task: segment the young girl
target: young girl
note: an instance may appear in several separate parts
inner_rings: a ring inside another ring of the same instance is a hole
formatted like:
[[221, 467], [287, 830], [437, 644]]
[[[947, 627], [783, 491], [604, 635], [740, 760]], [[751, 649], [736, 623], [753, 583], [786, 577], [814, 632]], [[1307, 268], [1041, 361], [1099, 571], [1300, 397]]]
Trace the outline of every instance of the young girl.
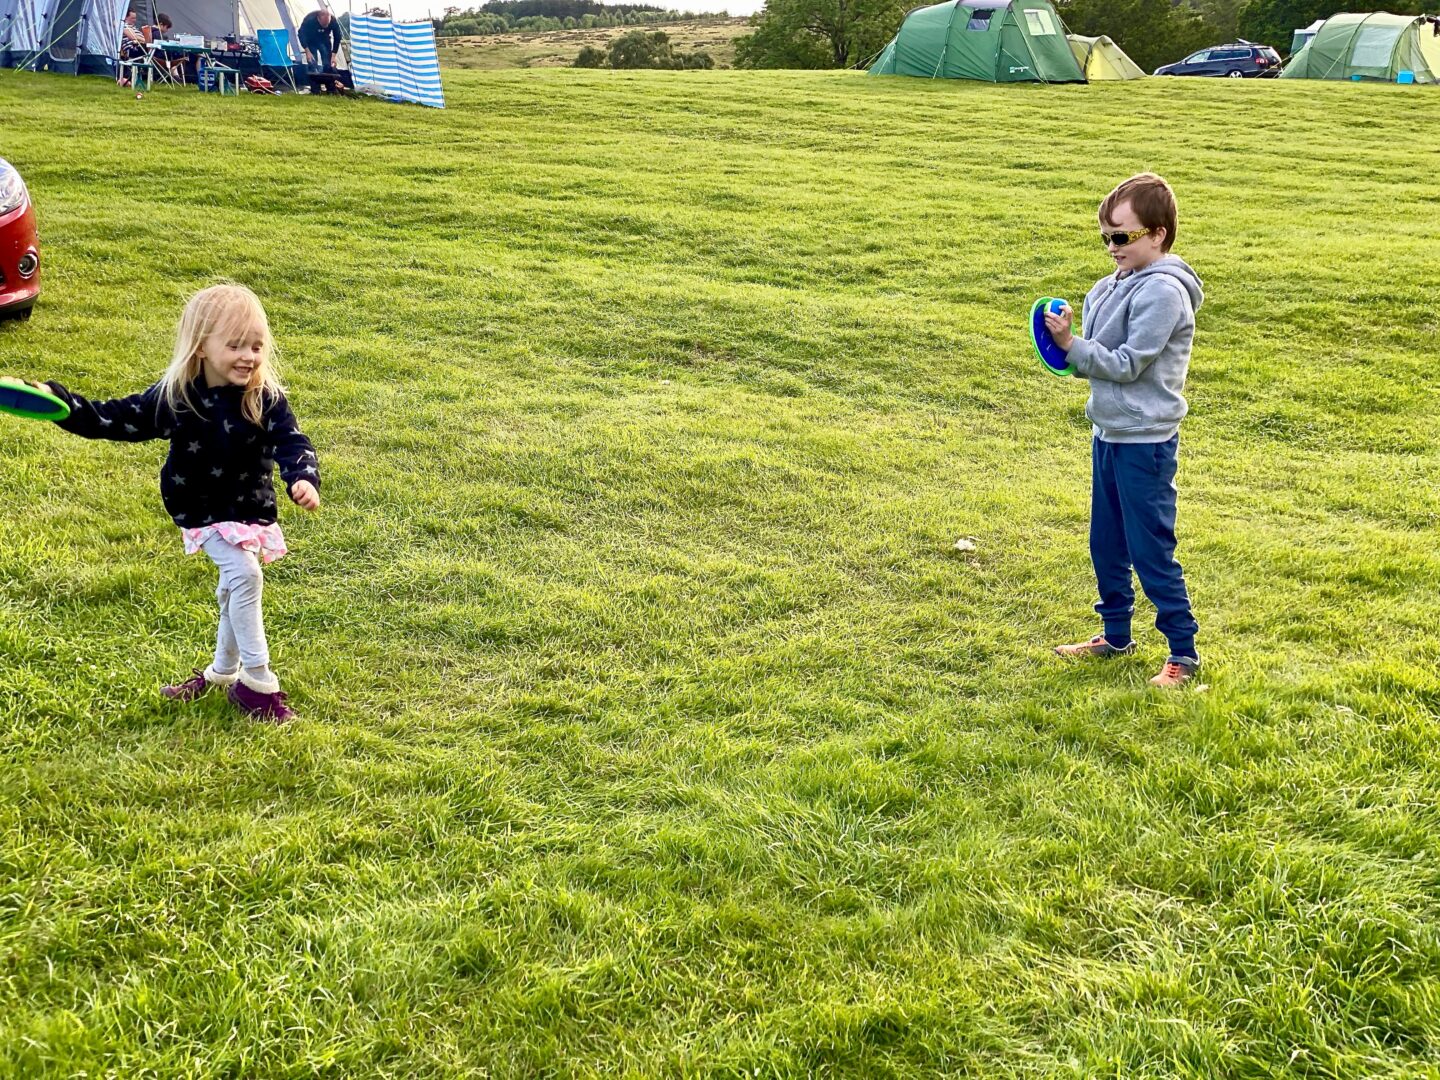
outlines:
[[164, 437], [171, 445], [160, 476], [164, 505], [182, 531], [186, 553], [205, 552], [219, 568], [219, 631], [213, 663], [190, 679], [161, 690], [171, 700], [192, 701], [214, 685], [227, 688], [230, 700], [253, 717], [285, 721], [293, 715], [270, 667], [261, 611], [262, 565], [287, 553], [276, 519], [277, 510], [272, 475], [277, 462], [292, 501], [309, 511], [320, 505], [318, 463], [312, 444], [299, 429], [271, 363], [272, 340], [265, 313], [256, 295], [243, 286], [224, 284], [202, 290], [189, 300], [181, 318], [172, 362], [159, 382], [139, 395], [94, 403], [55, 383], [37, 385], [67, 402], [72, 414], [58, 426], [83, 437], [135, 442]]

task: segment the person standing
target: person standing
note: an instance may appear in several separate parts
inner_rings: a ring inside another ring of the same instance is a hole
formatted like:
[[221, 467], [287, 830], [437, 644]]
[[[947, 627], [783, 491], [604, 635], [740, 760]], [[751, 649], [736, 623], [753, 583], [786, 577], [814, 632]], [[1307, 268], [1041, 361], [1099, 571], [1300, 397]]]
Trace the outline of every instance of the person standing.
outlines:
[[316, 73], [334, 70], [342, 39], [338, 22], [328, 10], [318, 9], [308, 14], [302, 21], [298, 30], [298, 38], [310, 71]]
[[1047, 328], [1080, 376], [1090, 380], [1091, 395], [1085, 411], [1092, 424], [1092, 500], [1090, 547], [1100, 595], [1102, 633], [1085, 642], [1057, 646], [1055, 652], [1068, 657], [1110, 657], [1134, 652], [1131, 624], [1135, 604], [1132, 569], [1157, 610], [1156, 625], [1168, 640], [1170, 656], [1151, 684], [1170, 689], [1191, 680], [1201, 663], [1196, 647], [1197, 624], [1176, 549], [1178, 431], [1189, 407], [1183, 395], [1195, 330], [1195, 315], [1204, 298], [1201, 280], [1171, 249], [1177, 235], [1178, 215], [1174, 192], [1161, 177], [1145, 172], [1122, 182], [1103, 200], [1098, 213], [1101, 239], [1117, 269], [1094, 285], [1083, 306], [1085, 337], [1074, 335], [1070, 308], [1045, 316]]

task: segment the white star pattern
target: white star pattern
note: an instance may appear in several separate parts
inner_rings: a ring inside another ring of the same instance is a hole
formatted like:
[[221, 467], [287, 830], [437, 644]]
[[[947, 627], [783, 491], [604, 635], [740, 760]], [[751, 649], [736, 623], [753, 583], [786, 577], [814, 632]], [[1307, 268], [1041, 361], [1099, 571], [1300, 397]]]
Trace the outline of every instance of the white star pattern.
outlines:
[[173, 482], [175, 486], [184, 486], [186, 480], [184, 476], [175, 475], [173, 478]]
[[109, 426], [113, 425], [113, 420], [114, 419], [102, 416], [99, 419], [99, 423], [103, 426]]
[[232, 425], [230, 421], [226, 420], [222, 422], [225, 433], [228, 434], [232, 431]]
[[123, 425], [124, 429], [127, 433], [137, 433], [139, 429], [133, 425], [126, 423], [128, 424]]
[[189, 444], [187, 449], [189, 453], [197, 453], [201, 451], [201, 444], [197, 441], [193, 441]]
[[218, 478], [222, 476], [224, 471], [222, 468], [211, 468], [211, 476]]

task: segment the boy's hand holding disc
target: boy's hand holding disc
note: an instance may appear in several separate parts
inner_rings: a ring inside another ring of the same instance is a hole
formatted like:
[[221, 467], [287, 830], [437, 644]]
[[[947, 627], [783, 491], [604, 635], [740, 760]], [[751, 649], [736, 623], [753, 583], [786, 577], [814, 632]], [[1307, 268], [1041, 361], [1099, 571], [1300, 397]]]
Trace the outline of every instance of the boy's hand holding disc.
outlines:
[[1033, 348], [1037, 357], [1051, 373], [1057, 376], [1069, 376], [1074, 374], [1074, 367], [1068, 362], [1067, 353], [1073, 339], [1072, 331], [1073, 313], [1065, 300], [1043, 297], [1033, 304], [1030, 313], [1030, 330]]
[[29, 383], [9, 377], [0, 377], [0, 412], [28, 419], [59, 421], [66, 419], [70, 414], [69, 406], [53, 394], [47, 385], [39, 383]]
[[[1073, 313], [1068, 304], [1063, 301], [1054, 301], [1045, 312], [1045, 324], [1056, 345], [1067, 352], [1072, 342]], [[1057, 304], [1059, 308], [1058, 314], [1056, 310]]]

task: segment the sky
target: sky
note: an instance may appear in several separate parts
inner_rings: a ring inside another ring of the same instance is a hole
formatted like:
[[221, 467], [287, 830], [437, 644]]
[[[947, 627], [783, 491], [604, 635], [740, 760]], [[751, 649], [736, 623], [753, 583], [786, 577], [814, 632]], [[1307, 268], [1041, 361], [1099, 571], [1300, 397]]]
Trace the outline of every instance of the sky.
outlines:
[[[764, 6], [764, 0], [634, 0], [660, 7], [673, 7], [679, 10], [724, 10], [736, 16], [753, 14]], [[389, 5], [383, 0], [379, 0], [382, 6], [390, 6], [397, 18], [424, 18], [430, 15], [439, 16], [446, 6], [479, 7], [485, 0], [390, 0]], [[334, 9], [342, 12], [346, 10], [346, 0], [331, 0]], [[361, 9], [362, 4], [351, 0], [350, 7], [356, 10]]]

